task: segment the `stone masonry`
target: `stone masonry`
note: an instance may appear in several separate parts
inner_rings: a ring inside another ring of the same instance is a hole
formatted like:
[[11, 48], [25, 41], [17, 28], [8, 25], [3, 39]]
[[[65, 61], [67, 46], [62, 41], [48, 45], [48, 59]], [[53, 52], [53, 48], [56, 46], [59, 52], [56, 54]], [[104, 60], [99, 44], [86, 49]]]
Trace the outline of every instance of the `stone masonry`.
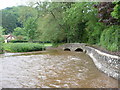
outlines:
[[58, 48], [63, 50], [68, 49], [71, 51], [74, 51], [79, 48], [83, 50], [83, 52], [84, 52], [90, 56], [98, 69], [103, 72], [107, 74], [107, 75], [112, 77], [116, 79], [120, 79], [120, 57], [118, 56], [108, 54], [100, 51], [92, 47], [88, 46], [83, 43], [67, 43], [69, 44], [65, 44], [58, 47]]

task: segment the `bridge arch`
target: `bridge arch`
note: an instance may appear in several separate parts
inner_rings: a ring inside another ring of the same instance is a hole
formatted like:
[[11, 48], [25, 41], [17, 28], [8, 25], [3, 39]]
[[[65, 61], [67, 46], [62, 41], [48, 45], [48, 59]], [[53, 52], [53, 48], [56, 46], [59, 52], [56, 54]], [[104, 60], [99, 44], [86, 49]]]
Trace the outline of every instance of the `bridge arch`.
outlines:
[[72, 51], [68, 48], [65, 48], [64, 51]]
[[75, 49], [76, 52], [83, 52], [83, 49], [79, 48]]

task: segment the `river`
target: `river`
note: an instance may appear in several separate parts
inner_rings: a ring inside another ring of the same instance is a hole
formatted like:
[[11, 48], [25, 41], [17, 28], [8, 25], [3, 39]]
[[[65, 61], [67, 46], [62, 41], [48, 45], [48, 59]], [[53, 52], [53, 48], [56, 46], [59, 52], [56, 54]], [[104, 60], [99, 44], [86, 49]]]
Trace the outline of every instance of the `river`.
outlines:
[[2, 75], [0, 78], [2, 79], [0, 83], [2, 83], [2, 88], [117, 88], [118, 86], [118, 81], [110, 77], [98, 70], [89, 56], [82, 52], [78, 52], [60, 51], [55, 50], [53, 51], [46, 51], [35, 54], [29, 54], [11, 53], [7, 53], [3, 55], [0, 56], [0, 60], [2, 68]]

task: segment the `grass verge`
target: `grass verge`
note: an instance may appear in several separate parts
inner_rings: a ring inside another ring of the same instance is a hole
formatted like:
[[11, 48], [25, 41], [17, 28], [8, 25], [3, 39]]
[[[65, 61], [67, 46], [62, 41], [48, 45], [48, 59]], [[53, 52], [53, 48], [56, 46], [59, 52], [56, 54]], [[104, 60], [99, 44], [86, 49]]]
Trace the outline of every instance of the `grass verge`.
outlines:
[[45, 47], [50, 46], [52, 46], [52, 44], [46, 44], [32, 43], [4, 43], [4, 50], [10, 52], [27, 52], [36, 51], [40, 51], [45, 50]]

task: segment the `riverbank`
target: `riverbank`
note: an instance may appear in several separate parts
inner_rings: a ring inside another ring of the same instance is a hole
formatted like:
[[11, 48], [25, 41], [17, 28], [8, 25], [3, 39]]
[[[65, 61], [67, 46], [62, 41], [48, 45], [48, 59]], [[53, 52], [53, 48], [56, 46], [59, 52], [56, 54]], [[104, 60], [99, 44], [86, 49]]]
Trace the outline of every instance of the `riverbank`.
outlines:
[[[41, 51], [46, 49], [49, 50], [57, 50], [59, 46], [64, 45], [65, 44], [61, 44], [59, 45], [59, 44], [56, 46], [55, 46], [50, 43], [43, 44], [35, 43], [6, 43], [8, 44], [4, 44], [4, 48], [6, 52], [15, 52], [13, 53], [22, 52], [28, 52]], [[114, 51], [114, 52], [106, 50], [105, 48], [95, 45], [90, 45], [86, 44], [84, 45], [92, 47], [101, 51], [109, 54], [114, 55], [120, 56], [120, 51]], [[36, 48], [38, 49], [35, 49]]]
[[83, 43], [67, 43], [69, 44], [65, 44], [63, 45], [58, 47], [58, 49], [66, 50], [66, 49], [70, 51], [76, 51], [78, 48], [81, 52], [82, 51], [89, 55], [92, 59], [97, 68], [101, 71], [107, 74], [107, 75], [112, 77], [118, 80], [119, 78], [119, 72], [120, 74], [119, 70], [119, 66], [118, 68], [120, 61], [120, 57], [116, 55], [112, 55], [108, 53], [101, 51], [100, 50], [89, 46]]
[[52, 44], [48, 43], [50, 44], [45, 43], [47, 44], [37, 43], [4, 43], [4, 47], [3, 45], [5, 51], [8, 52], [15, 52], [13, 53], [22, 52], [30, 52], [37, 51], [41, 51], [45, 50], [45, 47], [50, 46], [52, 46]]
[[2, 88], [118, 88], [118, 84], [117, 80], [114, 79], [99, 71], [94, 64], [89, 56], [82, 52], [68, 52], [60, 50], [50, 50], [48, 51], [40, 51], [40, 53], [37, 52], [37, 54], [33, 53], [33, 55], [30, 51], [31, 54], [27, 55], [22, 55], [15, 53], [16, 55], [7, 56], [0, 58], [0, 60], [2, 63], [2, 69], [3, 67], [2, 74]]
[[113, 55], [103, 52], [102, 52], [97, 49], [90, 47], [86, 47], [86, 51], [88, 51], [86, 53], [91, 57], [94, 63], [99, 70], [107, 74], [107, 75], [112, 77], [118, 80], [119, 80], [119, 72], [120, 74], [119, 67], [119, 63], [120, 57], [116, 56], [117, 55]]
[[100, 46], [92, 45], [90, 46], [89, 44], [88, 46], [92, 47], [101, 51], [105, 53], [107, 53], [113, 55], [120, 56], [120, 51], [109, 51], [104, 48]]
[[[104, 51], [106, 50], [99, 48], [98, 50], [98, 47], [92, 46], [87, 45], [83, 43], [67, 43], [69, 44], [64, 44], [60, 46], [56, 47], [52, 47], [47, 45], [46, 48], [46, 50], [56, 50], [60, 49], [62, 50], [69, 49], [71, 51], [76, 51], [77, 49], [84, 52], [89, 55], [92, 59], [97, 68], [101, 71], [107, 74], [107, 75], [112, 77], [116, 79], [119, 79], [119, 76], [118, 78], [120, 71], [119, 73], [119, 69], [118, 65], [120, 61], [119, 62], [120, 58], [119, 55], [113, 55], [109, 53], [105, 53], [108, 51]], [[37, 54], [40, 54], [41, 52], [41, 50], [37, 52], [31, 52], [31, 51], [24, 54], [23, 52], [23, 55]], [[39, 45], [40, 47], [38, 48], [41, 48], [41, 45]], [[117, 54], [119, 54], [118, 52]]]

